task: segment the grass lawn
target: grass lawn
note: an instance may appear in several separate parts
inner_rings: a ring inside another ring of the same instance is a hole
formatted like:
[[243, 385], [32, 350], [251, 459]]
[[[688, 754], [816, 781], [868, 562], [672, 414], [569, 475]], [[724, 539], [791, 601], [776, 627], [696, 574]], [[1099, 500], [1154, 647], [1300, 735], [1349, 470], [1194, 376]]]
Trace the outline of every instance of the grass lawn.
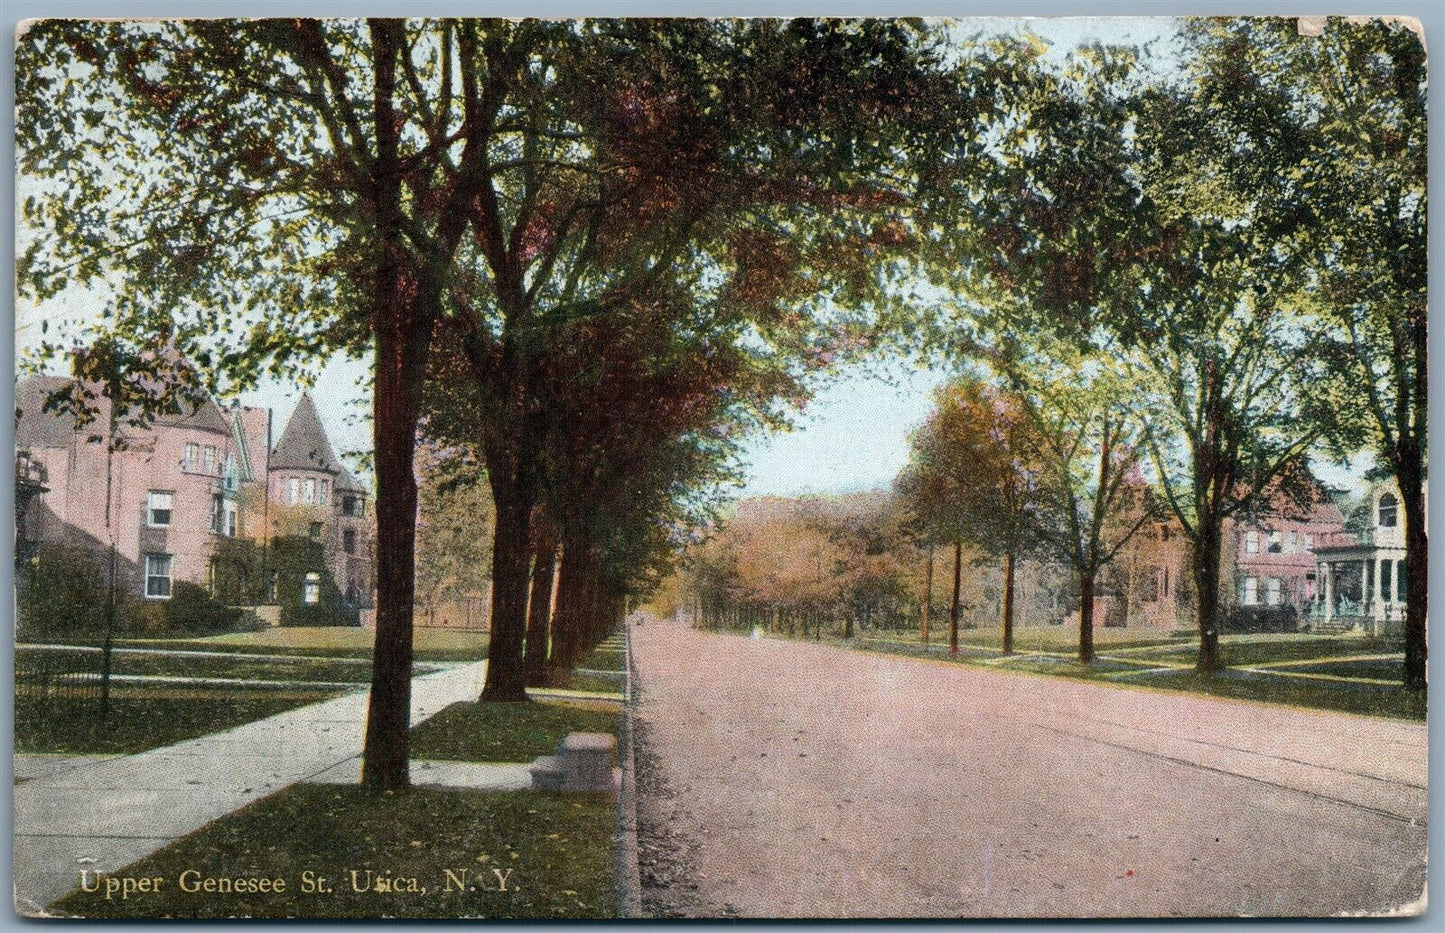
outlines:
[[[327, 661], [237, 658], [148, 654], [140, 654], [122, 650], [112, 653], [112, 673], [123, 675], [270, 680], [340, 683], [367, 683], [370, 679], [370, 663], [365, 659]], [[65, 670], [98, 673], [102, 662], [98, 652], [20, 651], [21, 660], [42, 659], [49, 665], [65, 664]]]
[[623, 649], [605, 643], [594, 648], [582, 662], [578, 664], [578, 668], [592, 670], [625, 671], [625, 655]]
[[[124, 644], [140, 646], [282, 654], [306, 654], [339, 657], [371, 658], [374, 635], [373, 631], [351, 627], [277, 627], [254, 632], [245, 632], [190, 639], [127, 639]], [[417, 628], [414, 632], [414, 651], [416, 661], [441, 662], [469, 662], [486, 658], [489, 639], [488, 633], [443, 629]]]
[[334, 691], [275, 691], [169, 690], [118, 688], [112, 692], [110, 717], [100, 722], [98, 700], [80, 701], [52, 697], [43, 701], [25, 696], [15, 697], [14, 746], [16, 752], [66, 753], [81, 754], [134, 753], [217, 732], [335, 696]]
[[[1077, 626], [1061, 625], [1057, 626], [1019, 626], [1014, 631], [1014, 648], [1020, 650], [1071, 652], [1077, 650], [1078, 638]], [[1180, 640], [1170, 637], [1168, 631], [1133, 628], [1106, 628], [1101, 626], [1095, 629], [1095, 644], [1097, 649], [1176, 644]], [[997, 650], [1002, 648], [1002, 633], [996, 625], [985, 627], [960, 629], [959, 638], [961, 645]], [[878, 631], [869, 633], [864, 637], [919, 645], [918, 631]], [[930, 633], [930, 645], [935, 646], [949, 644], [947, 617], [935, 620]]]
[[582, 691], [613, 694], [620, 696], [625, 685], [625, 680], [620, 677], [613, 677], [600, 674], [572, 673], [567, 689]]
[[[608, 918], [616, 916], [612, 835], [616, 814], [614, 800], [606, 796], [531, 792], [413, 791], [396, 795], [376, 795], [356, 787], [297, 785], [226, 816], [119, 872], [122, 877], [162, 877], [160, 891], [106, 900], [103, 892], [74, 892], [52, 905], [52, 911], [92, 918], [160, 917], [209, 919], [233, 917], [306, 918]], [[183, 891], [177, 882], [186, 870], [211, 878], [270, 878], [286, 882], [281, 892], [227, 894]], [[415, 880], [387, 893], [353, 890], [353, 871], [360, 887], [368, 887], [367, 875]], [[307, 892], [302, 883], [308, 870], [327, 887]], [[499, 890], [498, 871], [506, 878], [506, 890]], [[454, 883], [465, 874], [464, 887]]]
[[[1114, 686], [1167, 689], [1321, 709], [1408, 719], [1425, 719], [1425, 698], [1399, 687], [1229, 671], [1209, 678], [1187, 669], [1177, 673], [1124, 676], [1131, 670], [1142, 670], [1150, 664], [1193, 666], [1198, 644], [1162, 635], [1147, 639], [1136, 629], [1096, 629], [1097, 652], [1103, 656], [1087, 667], [1067, 658], [1026, 658], [987, 665], [996, 669], [1100, 681]], [[1360, 636], [1320, 636], [1290, 633], [1223, 636], [1221, 643], [1222, 658], [1230, 667], [1245, 667], [1277, 661], [1320, 659], [1318, 665], [1293, 665], [1279, 669], [1283, 672], [1318, 673], [1397, 681], [1402, 673], [1399, 660], [1340, 662], [1331, 659], [1355, 655], [1388, 653], [1402, 650], [1401, 642]], [[925, 651], [914, 636], [893, 638], [886, 633], [870, 633], [856, 643], [836, 642], [845, 646], [884, 653], [921, 656], [979, 665], [999, 657], [997, 632], [986, 638], [980, 629], [961, 631], [961, 654], [952, 659], [944, 648]], [[1022, 651], [1051, 651], [1066, 655], [1075, 651], [1077, 632], [1074, 627], [1050, 627], [1046, 629], [1019, 629], [1014, 644]], [[1118, 661], [1106, 656], [1117, 650]], [[1148, 648], [1139, 652], [1119, 649]]]
[[525, 703], [488, 703], [462, 702], [451, 705], [412, 730], [410, 753], [413, 759], [472, 761], [521, 762], [552, 753], [561, 739], [571, 732], [603, 732], [617, 734], [621, 713], [574, 703], [548, 700]]
[[1403, 677], [1403, 659], [1381, 659], [1373, 660], [1339, 661], [1319, 664], [1301, 665], [1292, 665], [1285, 668], [1271, 669], [1291, 673], [1313, 673], [1344, 677], [1363, 678], [1375, 680], [1400, 681]]

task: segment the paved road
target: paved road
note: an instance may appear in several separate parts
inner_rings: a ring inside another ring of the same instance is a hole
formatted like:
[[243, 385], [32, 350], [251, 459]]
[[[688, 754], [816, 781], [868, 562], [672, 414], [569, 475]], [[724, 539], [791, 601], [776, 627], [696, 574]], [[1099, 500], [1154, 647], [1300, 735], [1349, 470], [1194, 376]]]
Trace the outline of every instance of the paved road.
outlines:
[[[362, 746], [369, 690], [363, 689], [338, 698], [295, 709], [222, 732], [133, 755], [78, 762], [73, 766], [58, 768], [14, 786], [14, 883], [16, 910], [30, 915], [75, 887], [79, 870], [113, 872], [219, 817], [301, 780], [334, 778], [338, 768], [360, 778], [355, 753]], [[454, 702], [476, 698], [485, 679], [485, 660], [418, 677], [413, 680], [411, 722], [417, 724]], [[427, 775], [414, 772], [413, 780], [422, 781]]]
[[632, 631], [639, 686], [639, 836], [644, 908], [655, 916], [897, 917], [1322, 915], [1401, 908], [1420, 897], [1425, 879], [1426, 728], [1417, 724], [1094, 684], [869, 654], [814, 644], [699, 633], [674, 623], [650, 620]]

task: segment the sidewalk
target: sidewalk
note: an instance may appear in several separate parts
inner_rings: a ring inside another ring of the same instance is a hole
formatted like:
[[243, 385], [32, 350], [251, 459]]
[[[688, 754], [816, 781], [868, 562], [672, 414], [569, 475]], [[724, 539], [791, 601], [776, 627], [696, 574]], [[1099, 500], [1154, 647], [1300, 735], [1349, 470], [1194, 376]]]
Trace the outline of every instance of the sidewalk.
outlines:
[[[80, 870], [111, 872], [153, 852], [213, 820], [290, 785], [308, 779], [355, 757], [363, 742], [368, 692], [364, 688], [345, 696], [293, 710], [226, 731], [144, 752], [71, 768], [14, 786], [14, 885], [16, 910], [31, 915], [78, 884]], [[487, 662], [480, 661], [413, 679], [411, 723], [421, 722], [453, 703], [479, 696]]]

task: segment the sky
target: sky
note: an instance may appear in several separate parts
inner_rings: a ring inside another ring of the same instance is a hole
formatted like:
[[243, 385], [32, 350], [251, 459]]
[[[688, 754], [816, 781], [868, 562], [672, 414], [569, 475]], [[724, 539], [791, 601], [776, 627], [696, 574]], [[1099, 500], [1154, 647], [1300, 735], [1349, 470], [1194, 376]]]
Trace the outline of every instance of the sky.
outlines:
[[[846, 371], [823, 386], [789, 432], [755, 436], [744, 448], [748, 479], [741, 495], [789, 495], [805, 493], [837, 493], [888, 487], [908, 457], [908, 434], [920, 425], [930, 409], [932, 392], [950, 375], [942, 370], [919, 370], [897, 361]], [[1038, 35], [1052, 46], [1048, 56], [1060, 59], [1070, 48], [1092, 41], [1153, 46], [1156, 68], [1167, 69], [1176, 64], [1170, 40], [1176, 21], [1165, 18], [1094, 17], [1090, 18], [1019, 18], [981, 17], [957, 20], [957, 31], [964, 36], [973, 32]], [[336, 448], [343, 455], [370, 450], [369, 395], [364, 386], [365, 361], [336, 359], [318, 368], [312, 393]], [[40, 319], [50, 317], [52, 337], [63, 320], [74, 324], [94, 319], [107, 299], [102, 291], [70, 291], [39, 309], [27, 302], [17, 302], [17, 350], [22, 353], [40, 339]], [[301, 395], [301, 385], [269, 381], [256, 391], [240, 396], [243, 403], [271, 407], [277, 436]], [[1326, 482], [1347, 483], [1353, 473], [1326, 467]], [[20, 231], [21, 249], [28, 231]]]

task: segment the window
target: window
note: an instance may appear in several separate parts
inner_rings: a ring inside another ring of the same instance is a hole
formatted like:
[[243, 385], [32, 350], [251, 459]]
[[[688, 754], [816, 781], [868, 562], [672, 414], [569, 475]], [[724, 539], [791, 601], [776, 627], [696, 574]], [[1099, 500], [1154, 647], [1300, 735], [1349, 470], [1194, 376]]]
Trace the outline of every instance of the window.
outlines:
[[315, 503], [315, 481], [312, 479], [305, 479], [302, 485], [302, 503], [310, 505]]
[[292, 505], [298, 504], [300, 500], [300, 480], [294, 477], [289, 479], [289, 497], [288, 502]]
[[195, 443], [186, 443], [184, 447], [183, 461], [182, 462], [183, 469], [190, 471], [196, 469], [199, 455], [199, 445]]
[[306, 604], [315, 604], [319, 603], [320, 590], [320, 574], [315, 572], [306, 574], [303, 586], [303, 602]]
[[1288, 533], [1288, 544], [1287, 548], [1289, 553], [1293, 553], [1297, 552], [1299, 543], [1298, 538], [1298, 532], [1293, 530]]
[[1398, 499], [1392, 494], [1387, 492], [1380, 497], [1378, 509], [1378, 526], [1384, 528], [1392, 528], [1397, 526], [1398, 514]]
[[172, 590], [171, 570], [172, 566], [172, 555], [160, 553], [145, 554], [145, 597], [152, 599], [170, 599]]
[[1380, 583], [1380, 591], [1383, 601], [1387, 602], [1391, 601], [1392, 595], [1392, 577], [1393, 561], [1389, 560], [1381, 560], [1379, 565]]
[[1160, 525], [1160, 540], [1166, 542], [1170, 540], [1171, 532], [1170, 528], [1168, 524]]
[[223, 496], [215, 493], [212, 497], [211, 519], [210, 530], [214, 533], [223, 533], [225, 526], [225, 501]]
[[234, 502], [226, 501], [224, 507], [225, 512], [224, 519], [224, 534], [228, 537], [235, 537], [238, 529], [238, 515], [236, 506]]
[[1305, 534], [1302, 538], [1303, 548], [1306, 553], [1311, 552], [1313, 545], [1313, 538], [1311, 534]]
[[1268, 553], [1281, 553], [1283, 550], [1283, 539], [1281, 533], [1277, 531], [1270, 531], [1268, 534], [1268, 545], [1267, 547]]
[[1275, 606], [1280, 604], [1281, 590], [1281, 580], [1278, 578], [1271, 577], [1265, 579], [1265, 603], [1270, 606]]
[[203, 452], [203, 463], [205, 472], [210, 473], [214, 473], [216, 468], [217, 458], [217, 448], [212, 445], [205, 445]]
[[1170, 594], [1170, 572], [1168, 566], [1163, 569], [1162, 594], [1163, 598], [1168, 598]]
[[328, 500], [329, 486], [329, 481], [324, 479], [319, 481], [317, 489], [317, 505], [326, 505]]
[[1241, 605], [1250, 606], [1258, 604], [1258, 579], [1254, 577], [1245, 577], [1243, 581], [1240, 599]]
[[354, 529], [345, 529], [343, 533], [343, 549], [346, 554], [355, 554], [356, 533]]
[[1396, 601], [1402, 603], [1407, 602], [1406, 570], [1407, 566], [1404, 560], [1396, 561]]
[[148, 511], [147, 522], [152, 527], [170, 527], [172, 519], [173, 493], [169, 492], [151, 490], [148, 495]]
[[1259, 540], [1258, 533], [1253, 531], [1245, 532], [1244, 549], [1247, 554], [1255, 554], [1259, 552]]
[[344, 495], [341, 499], [342, 513], [347, 516], [355, 517], [359, 517], [363, 515], [363, 500], [356, 496], [348, 495]]
[[323, 528], [323, 523], [318, 521], [310, 523], [309, 530], [309, 536], [313, 539], [318, 539], [321, 537]]

